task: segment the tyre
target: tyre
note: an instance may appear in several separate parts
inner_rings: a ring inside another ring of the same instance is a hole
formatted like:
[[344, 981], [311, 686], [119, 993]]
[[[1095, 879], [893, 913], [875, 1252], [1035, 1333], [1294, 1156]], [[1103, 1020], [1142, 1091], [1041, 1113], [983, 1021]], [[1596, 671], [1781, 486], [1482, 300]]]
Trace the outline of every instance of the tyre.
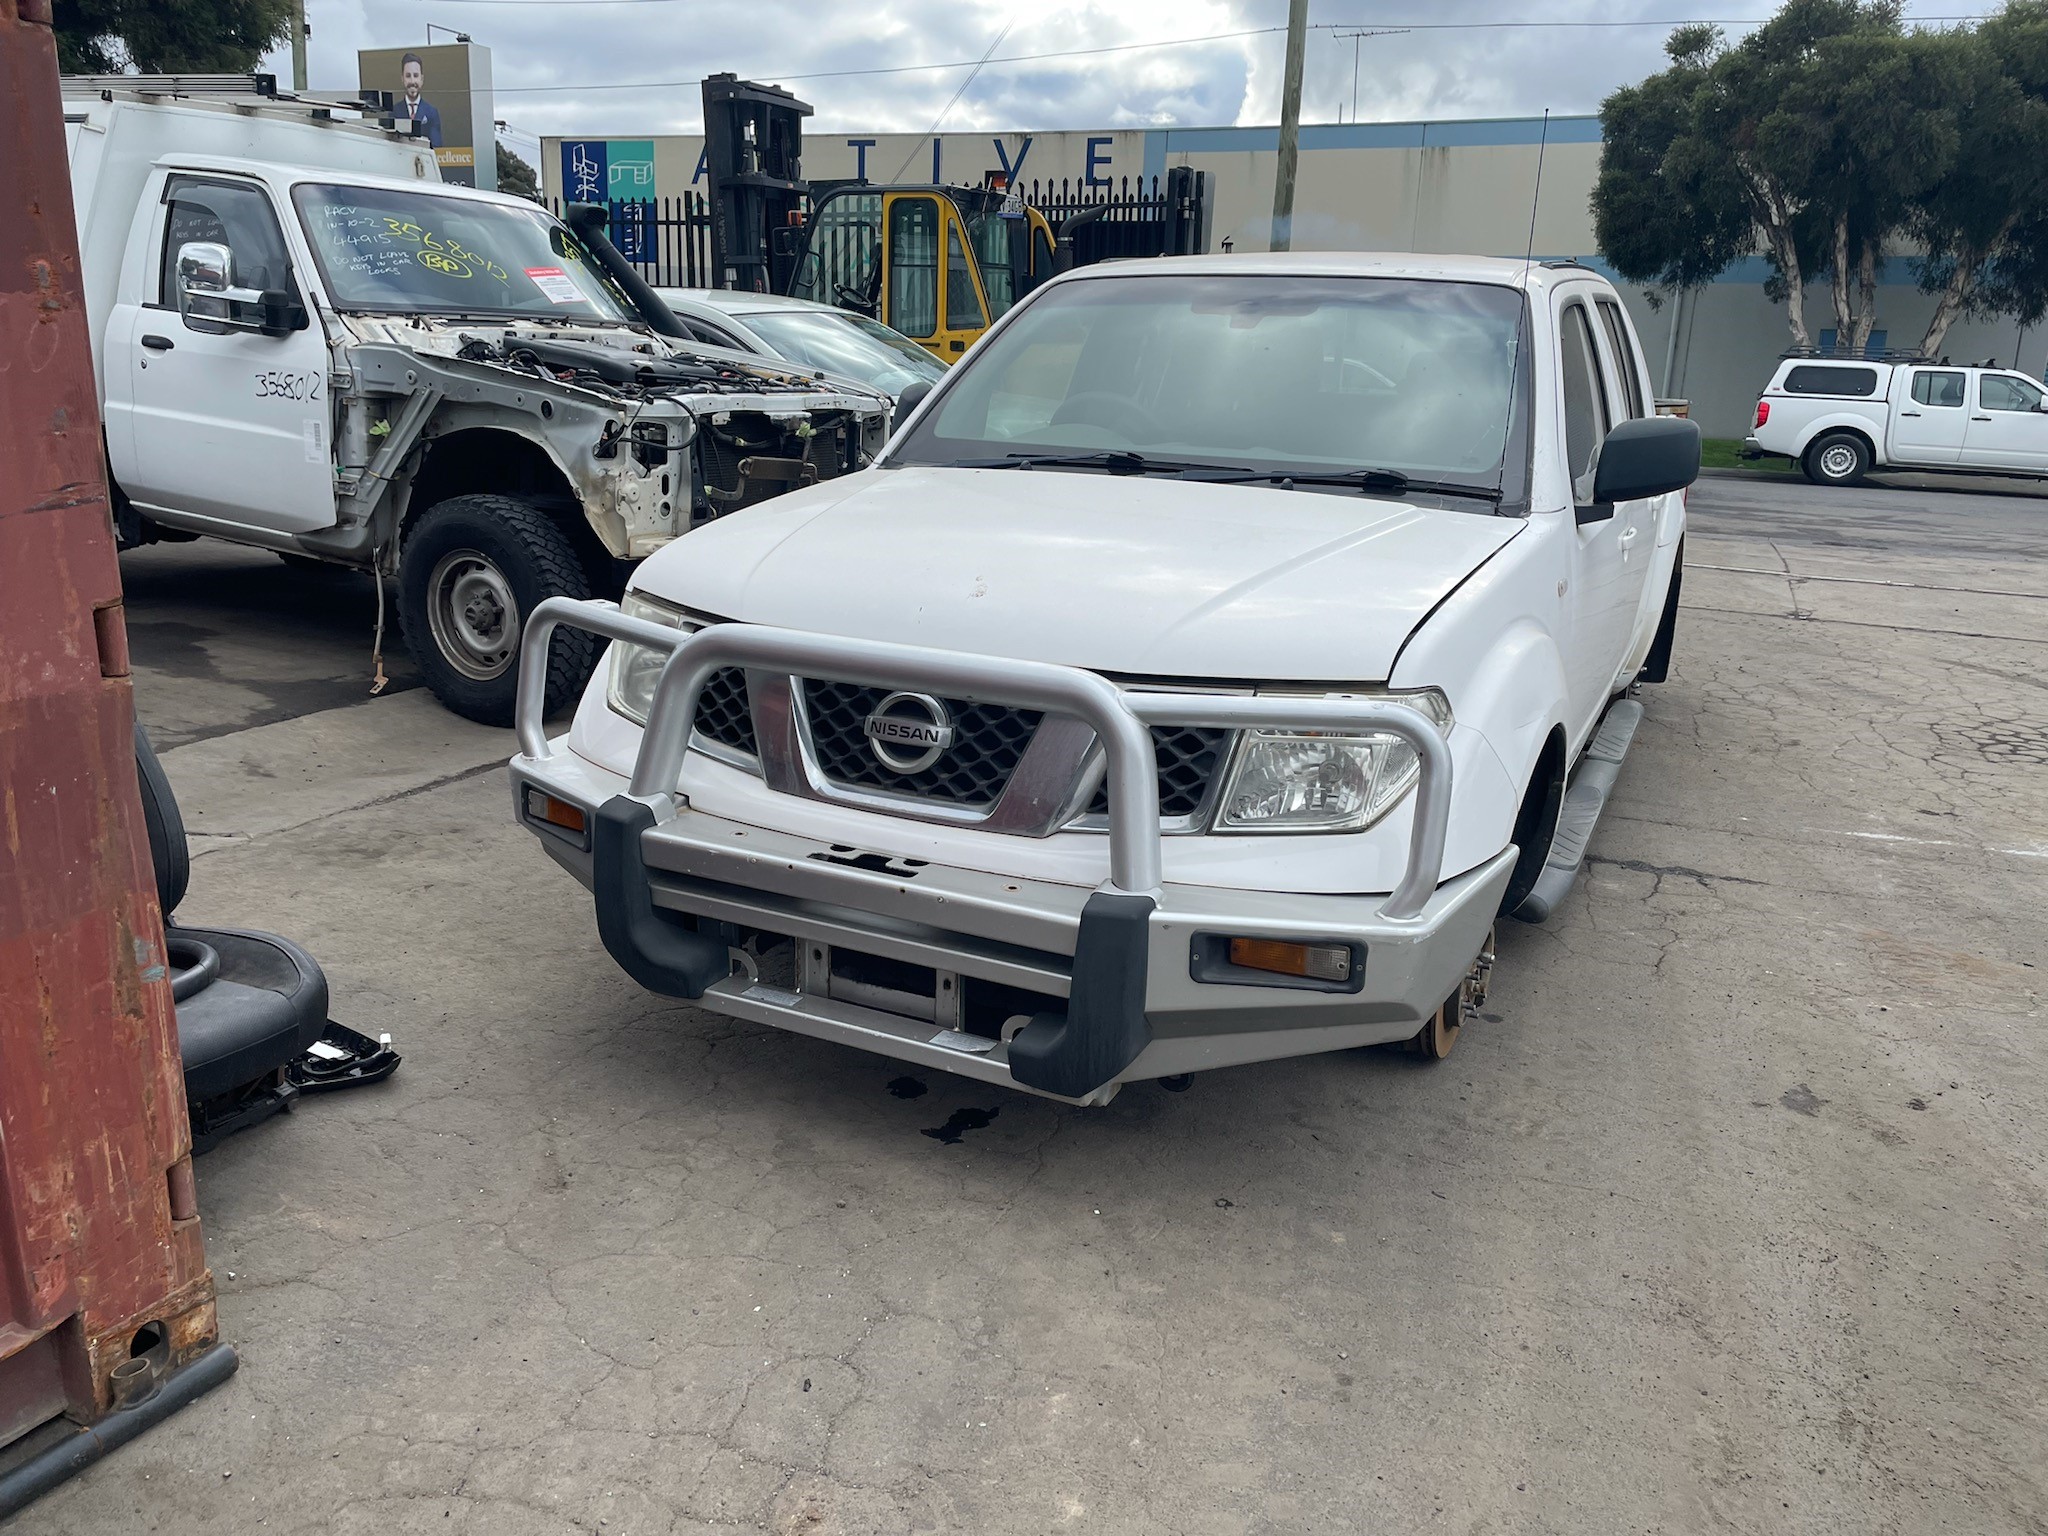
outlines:
[[1802, 459], [1802, 467], [1809, 480], [1820, 485], [1843, 487], [1855, 485], [1861, 481], [1870, 467], [1870, 450], [1861, 438], [1850, 432], [1832, 432], [1824, 435], [1811, 444]]
[[[508, 496], [480, 494], [454, 497], [429, 508], [409, 530], [402, 545], [399, 573], [399, 614], [405, 642], [433, 693], [452, 711], [489, 726], [513, 724], [523, 620], [539, 602], [551, 596], [587, 597], [591, 593], [586, 572], [563, 530], [533, 504]], [[591, 674], [597, 652], [597, 638], [579, 630], [558, 630], [549, 656], [545, 695], [548, 714], [572, 704]]]
[[1565, 788], [1565, 775], [1562, 770], [1563, 746], [1561, 734], [1555, 733], [1539, 760], [1516, 816], [1511, 839], [1519, 853], [1498, 911], [1503, 917], [1516, 914], [1542, 872], [1557, 825]]
[[1683, 572], [1684, 547], [1682, 539], [1677, 550], [1663, 610], [1657, 631], [1637, 681], [1645, 683], [1662, 683], [1668, 679], [1674, 647]]

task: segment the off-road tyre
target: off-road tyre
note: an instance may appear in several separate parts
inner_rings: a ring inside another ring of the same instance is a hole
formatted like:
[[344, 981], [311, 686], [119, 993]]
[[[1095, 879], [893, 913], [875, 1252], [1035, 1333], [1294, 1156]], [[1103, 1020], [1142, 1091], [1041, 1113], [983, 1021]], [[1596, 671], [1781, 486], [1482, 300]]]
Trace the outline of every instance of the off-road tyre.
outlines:
[[[452, 711], [483, 724], [506, 727], [513, 724], [518, 673], [518, 639], [526, 616], [543, 600], [552, 596], [589, 597], [589, 579], [565, 531], [532, 503], [504, 495], [474, 494], [454, 497], [432, 506], [408, 530], [401, 545], [398, 610], [404, 639], [431, 691]], [[557, 632], [550, 650], [545, 697], [550, 716], [572, 704], [591, 675], [598, 649], [597, 637], [565, 627]], [[492, 625], [494, 606], [502, 622]]]
[[1867, 444], [1854, 433], [1837, 431], [1824, 434], [1810, 445], [1801, 459], [1801, 466], [1807, 478], [1815, 484], [1833, 487], [1849, 487], [1860, 483], [1870, 467], [1871, 455]]

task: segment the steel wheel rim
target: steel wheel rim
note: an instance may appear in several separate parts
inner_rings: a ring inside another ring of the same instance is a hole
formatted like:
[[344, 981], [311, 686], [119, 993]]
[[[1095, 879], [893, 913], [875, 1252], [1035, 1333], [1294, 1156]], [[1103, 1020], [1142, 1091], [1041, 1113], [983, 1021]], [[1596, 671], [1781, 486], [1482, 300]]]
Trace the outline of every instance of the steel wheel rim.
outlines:
[[1843, 478], [1853, 472], [1857, 457], [1853, 449], [1844, 444], [1834, 444], [1824, 449], [1820, 457], [1822, 472], [1832, 478]]
[[441, 557], [428, 579], [428, 618], [438, 652], [460, 673], [471, 680], [489, 682], [505, 674], [516, 654], [521, 626], [520, 614], [508, 580], [493, 562], [475, 550], [457, 550]]

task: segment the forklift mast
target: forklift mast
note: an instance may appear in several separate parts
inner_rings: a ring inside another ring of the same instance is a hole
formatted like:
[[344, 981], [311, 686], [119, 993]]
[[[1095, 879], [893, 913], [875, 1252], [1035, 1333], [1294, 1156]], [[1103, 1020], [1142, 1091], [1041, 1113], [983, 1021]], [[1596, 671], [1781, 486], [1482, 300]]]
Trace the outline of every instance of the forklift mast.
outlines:
[[802, 120], [814, 110], [785, 89], [744, 81], [729, 73], [707, 77], [702, 83], [706, 159], [710, 193], [711, 272], [714, 286], [745, 291], [787, 293], [801, 249], [804, 212], [810, 187], [802, 178]]
[[813, 109], [786, 91], [721, 73], [702, 82], [710, 214], [710, 284], [715, 287], [785, 295], [847, 310], [888, 326], [950, 364], [1018, 300], [1067, 267], [1131, 256], [1197, 254], [1207, 249], [1206, 173], [1182, 167], [1169, 170], [1159, 196], [1104, 200], [1070, 212], [1058, 225], [995, 177], [984, 187], [802, 180], [802, 121]]

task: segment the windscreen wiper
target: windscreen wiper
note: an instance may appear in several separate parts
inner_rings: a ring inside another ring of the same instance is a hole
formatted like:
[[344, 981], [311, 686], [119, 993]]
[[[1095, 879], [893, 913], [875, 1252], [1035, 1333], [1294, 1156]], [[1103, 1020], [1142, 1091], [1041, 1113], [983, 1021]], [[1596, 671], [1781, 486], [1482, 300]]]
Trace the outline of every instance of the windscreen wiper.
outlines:
[[1212, 470], [1226, 477], [1239, 476], [1257, 477], [1254, 472], [1235, 467], [1192, 463], [1185, 461], [1149, 458], [1127, 449], [1072, 454], [1014, 453], [997, 458], [983, 458], [948, 461], [944, 467], [962, 467], [1004, 469], [1061, 468], [1100, 468], [1113, 475], [1176, 474], [1191, 478], [1205, 477]]
[[1220, 482], [1264, 482], [1277, 484], [1354, 487], [1366, 493], [1400, 495], [1411, 493], [1434, 494], [1479, 500], [1498, 505], [1504, 497], [1498, 487], [1436, 479], [1414, 477], [1391, 469], [1367, 468], [1353, 471], [1333, 472], [1311, 471], [1245, 471], [1238, 473], [1220, 473], [1213, 477]]

